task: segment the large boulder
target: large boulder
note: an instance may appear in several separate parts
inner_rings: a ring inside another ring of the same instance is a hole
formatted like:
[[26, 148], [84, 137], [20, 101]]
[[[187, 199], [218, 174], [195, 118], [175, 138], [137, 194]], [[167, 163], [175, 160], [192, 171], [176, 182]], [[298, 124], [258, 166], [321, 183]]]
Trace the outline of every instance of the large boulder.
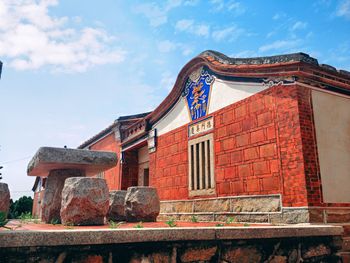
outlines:
[[104, 219], [108, 211], [109, 203], [109, 194], [107, 185], [105, 180], [100, 178], [84, 177], [72, 177], [67, 179], [66, 179], [62, 193], [62, 199], [60, 215], [63, 224], [81, 225], [100, 225], [104, 224]]
[[67, 178], [72, 177], [84, 176], [84, 172], [80, 170], [69, 169], [65, 170], [52, 170], [46, 180], [44, 193], [42, 202], [41, 203], [41, 207], [42, 211], [41, 215], [41, 219], [43, 222], [50, 223], [54, 221], [59, 222], [61, 221], [60, 217], [60, 213], [62, 196], [62, 190], [64, 186], [64, 183]]
[[126, 194], [125, 203], [125, 208], [126, 220], [130, 222], [136, 222], [140, 221], [149, 222], [155, 222], [157, 217], [160, 212], [160, 201], [157, 192], [156, 188], [150, 187], [129, 187]]
[[5, 212], [6, 216], [7, 216], [9, 210], [10, 200], [10, 194], [8, 186], [6, 183], [0, 183], [0, 212]]
[[127, 192], [126, 190], [121, 190], [117, 191], [110, 191], [109, 196], [109, 209], [107, 214], [107, 218], [108, 220], [119, 221], [124, 221], [126, 220], [125, 211], [125, 199]]

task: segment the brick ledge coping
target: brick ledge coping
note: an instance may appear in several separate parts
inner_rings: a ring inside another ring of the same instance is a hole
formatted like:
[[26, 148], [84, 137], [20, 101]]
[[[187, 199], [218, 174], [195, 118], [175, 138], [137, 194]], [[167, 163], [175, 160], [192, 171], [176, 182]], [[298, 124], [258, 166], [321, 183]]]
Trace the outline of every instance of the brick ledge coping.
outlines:
[[149, 242], [172, 241], [177, 241], [224, 240], [277, 238], [300, 237], [323, 236], [340, 236], [343, 232], [342, 226], [322, 225], [303, 225], [283, 226], [278, 226], [234, 227], [187, 227], [165, 228], [122, 229], [76, 230], [75, 229], [67, 230], [48, 230], [26, 231], [19, 230], [13, 231], [4, 231], [0, 232], [0, 247], [31, 247], [36, 246], [41, 247], [74, 245], [90, 245], [107, 244], [130, 243]]

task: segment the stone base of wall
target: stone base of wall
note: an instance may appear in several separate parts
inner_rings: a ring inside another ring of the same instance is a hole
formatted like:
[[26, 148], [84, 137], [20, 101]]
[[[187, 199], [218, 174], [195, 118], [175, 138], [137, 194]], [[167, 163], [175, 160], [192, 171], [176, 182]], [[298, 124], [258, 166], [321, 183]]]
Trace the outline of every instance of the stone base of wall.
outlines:
[[350, 223], [350, 208], [333, 208], [311, 207], [282, 207], [281, 195], [260, 195], [258, 196], [239, 196], [212, 198], [206, 198], [187, 200], [165, 201], [161, 201], [160, 214], [157, 219], [163, 221], [170, 219], [174, 219], [180, 221], [191, 221], [195, 220], [202, 221], [222, 221], [233, 220], [237, 222], [264, 223], [288, 224], [305, 223]]
[[169, 262], [173, 263], [180, 262], [259, 262], [341, 262], [336, 253], [340, 249], [339, 244], [339, 237], [313, 237], [311, 238], [293, 238], [238, 240], [233, 241], [229, 240], [186, 242], [157, 242], [155, 246], [154, 242], [143, 243], [108, 245], [42, 247], [7, 248], [0, 250], [0, 258], [5, 262], [12, 262], [16, 263], [23, 262], [78, 262], [92, 262], [96, 263], [109, 262], [131, 262], [135, 263], [142, 262], [146, 263], [155, 262]]

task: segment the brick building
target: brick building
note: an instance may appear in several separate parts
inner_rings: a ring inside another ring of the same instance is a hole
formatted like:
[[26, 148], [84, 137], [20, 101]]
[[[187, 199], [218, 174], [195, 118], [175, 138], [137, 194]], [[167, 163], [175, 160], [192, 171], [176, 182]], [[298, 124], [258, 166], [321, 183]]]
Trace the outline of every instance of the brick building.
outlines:
[[78, 148], [100, 150], [115, 151], [120, 160], [117, 166], [103, 174], [96, 175], [106, 179], [110, 189], [124, 189], [136, 185], [149, 185], [157, 188], [161, 199], [161, 219], [170, 216], [184, 221], [195, 215], [201, 220], [225, 220], [229, 215], [239, 221], [270, 222], [337, 222], [350, 221], [350, 73], [327, 65], [319, 65], [317, 60], [303, 53], [246, 59], [234, 59], [213, 51], [206, 51], [188, 62], [180, 72], [172, 90], [160, 105], [150, 113], [121, 117], [110, 126], [83, 144]]

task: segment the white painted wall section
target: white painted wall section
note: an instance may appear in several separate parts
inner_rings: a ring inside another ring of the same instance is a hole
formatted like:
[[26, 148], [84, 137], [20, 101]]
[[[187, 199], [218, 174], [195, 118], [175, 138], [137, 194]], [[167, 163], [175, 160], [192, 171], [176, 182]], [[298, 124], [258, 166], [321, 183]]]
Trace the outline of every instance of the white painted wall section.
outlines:
[[157, 130], [157, 135], [161, 135], [180, 127], [190, 122], [190, 118], [187, 107], [185, 98], [181, 97], [178, 101], [174, 106], [161, 120], [157, 122], [154, 126]]
[[[212, 88], [210, 96], [208, 115], [214, 112], [223, 108], [229, 105], [237, 102], [268, 88], [267, 86], [264, 86], [260, 83], [253, 83], [231, 82], [218, 79], [215, 79]], [[178, 101], [170, 111], [160, 120], [152, 127], [157, 129], [157, 136], [164, 134], [189, 123], [191, 121], [190, 118], [185, 98], [181, 97]]]
[[315, 127], [319, 160], [323, 195], [324, 202], [331, 203], [350, 203], [350, 98], [343, 97], [318, 91], [312, 90], [312, 97]]
[[237, 102], [257, 93], [267, 88], [260, 83], [253, 83], [231, 82], [218, 79], [215, 79], [214, 84], [213, 82], [212, 92], [209, 103], [209, 109], [208, 113], [210, 114], [220, 109], [229, 105]]

